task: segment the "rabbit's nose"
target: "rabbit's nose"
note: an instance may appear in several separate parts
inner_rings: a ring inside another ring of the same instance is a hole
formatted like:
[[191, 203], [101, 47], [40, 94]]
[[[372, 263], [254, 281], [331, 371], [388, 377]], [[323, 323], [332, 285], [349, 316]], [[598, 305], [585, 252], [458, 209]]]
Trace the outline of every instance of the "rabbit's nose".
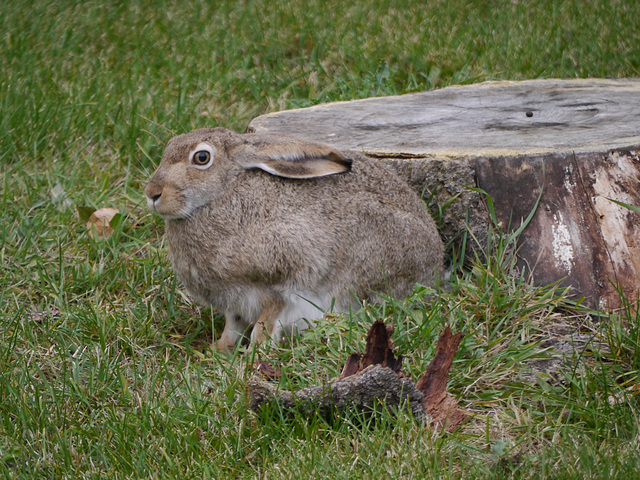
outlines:
[[146, 186], [145, 192], [148, 202], [155, 203], [160, 199], [163, 189], [161, 185], [159, 185], [153, 180]]
[[146, 202], [149, 209], [155, 211], [157, 206], [157, 203], [161, 196], [161, 194], [156, 194], [152, 196], [147, 195]]

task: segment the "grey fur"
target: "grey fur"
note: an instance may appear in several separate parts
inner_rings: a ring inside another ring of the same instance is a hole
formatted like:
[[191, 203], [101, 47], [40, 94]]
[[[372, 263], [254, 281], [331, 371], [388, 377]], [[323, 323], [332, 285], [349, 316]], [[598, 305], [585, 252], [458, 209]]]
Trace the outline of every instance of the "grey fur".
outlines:
[[[320, 319], [335, 299], [335, 310], [345, 310], [354, 305], [353, 294], [362, 299], [371, 297], [373, 292], [389, 293], [397, 297], [409, 295], [416, 283], [431, 285], [443, 269], [443, 246], [433, 221], [422, 202], [409, 187], [383, 166], [356, 152], [337, 152], [329, 147], [273, 134], [239, 134], [223, 129], [201, 129], [174, 138], [168, 143], [161, 163], [146, 190], [149, 206], [166, 218], [166, 230], [171, 260], [178, 277], [196, 299], [225, 313], [227, 324], [217, 347], [231, 350], [246, 327], [256, 325], [251, 340], [261, 342], [272, 336], [279, 338], [289, 329], [306, 327], [305, 320], [297, 317], [304, 314], [310, 322]], [[304, 162], [305, 155], [315, 164], [323, 157], [334, 164], [316, 178], [295, 179], [278, 176], [262, 170], [261, 162], [280, 154], [293, 162]], [[188, 155], [201, 143], [214, 148], [213, 165], [205, 171], [189, 165]]]

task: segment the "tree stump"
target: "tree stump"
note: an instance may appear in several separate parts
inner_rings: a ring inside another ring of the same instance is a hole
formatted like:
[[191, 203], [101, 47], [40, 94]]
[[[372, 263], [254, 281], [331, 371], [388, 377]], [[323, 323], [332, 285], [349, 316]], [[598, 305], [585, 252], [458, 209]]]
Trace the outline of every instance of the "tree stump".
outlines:
[[441, 233], [446, 241], [460, 237], [467, 221], [471, 230], [482, 242], [488, 221], [487, 210], [478, 194], [464, 187], [477, 185], [493, 198], [497, 218], [504, 227], [517, 228], [533, 209], [542, 189], [542, 197], [532, 221], [521, 235], [519, 255], [521, 266], [530, 270], [538, 283], [546, 284], [561, 280], [563, 285], [572, 286], [575, 296], [584, 296], [590, 305], [605, 309], [618, 306], [617, 286], [633, 301], [637, 299], [640, 282], [640, 214], [610, 200], [640, 207], [640, 79], [583, 79], [579, 80], [537, 80], [518, 82], [491, 82], [404, 95], [334, 103], [264, 115], [253, 120], [247, 130], [280, 132], [330, 144], [339, 149], [357, 150], [388, 163], [420, 193], [432, 194], [438, 204], [443, 205], [455, 198], [444, 212]]

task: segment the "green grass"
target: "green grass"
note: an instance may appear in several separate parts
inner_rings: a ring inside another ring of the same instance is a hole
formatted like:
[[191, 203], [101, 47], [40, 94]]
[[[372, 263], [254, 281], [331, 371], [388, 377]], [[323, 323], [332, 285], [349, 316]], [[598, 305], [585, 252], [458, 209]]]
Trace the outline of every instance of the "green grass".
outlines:
[[[173, 275], [165, 257], [162, 222], [145, 210], [143, 190], [169, 137], [196, 127], [222, 125], [241, 131], [255, 115], [330, 101], [409, 92], [492, 79], [507, 79], [640, 76], [640, 3], [629, 1], [516, 1], [480, 2], [461, 1], [253, 2], [87, 2], [27, 0], [0, 4], [0, 473], [9, 478], [631, 478], [638, 469], [640, 318], [637, 304], [627, 302], [619, 313], [600, 316], [575, 306], [558, 287], [534, 287], [514, 269], [512, 238], [492, 232], [491, 255], [468, 270], [457, 272], [442, 293], [430, 301], [420, 289], [407, 302], [390, 301], [326, 322], [287, 345], [227, 357], [210, 351], [209, 343], [222, 324], [214, 312], [191, 305]], [[396, 345], [405, 358], [405, 370], [415, 377], [427, 367], [445, 323], [466, 334], [452, 369], [449, 389], [477, 416], [470, 426], [452, 435], [441, 435], [402, 417], [363, 428], [349, 419], [330, 425], [319, 419], [261, 417], [247, 411], [245, 385], [256, 358], [272, 361], [283, 370], [282, 388], [295, 389], [323, 382], [338, 374], [348, 354], [363, 349], [367, 328], [378, 317], [394, 323]], [[526, 362], [548, 356], [541, 347], [559, 326], [572, 325], [601, 339], [608, 349], [591, 348], [555, 375], [529, 376]], [[100, 242], [90, 236], [77, 208], [114, 206], [124, 215], [113, 236]]]

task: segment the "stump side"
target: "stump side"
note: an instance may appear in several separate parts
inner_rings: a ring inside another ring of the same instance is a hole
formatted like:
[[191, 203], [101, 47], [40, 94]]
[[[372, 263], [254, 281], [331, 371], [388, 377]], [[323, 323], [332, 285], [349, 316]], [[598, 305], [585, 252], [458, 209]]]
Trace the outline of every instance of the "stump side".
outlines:
[[637, 298], [640, 278], [640, 214], [612, 202], [610, 198], [632, 205], [640, 205], [640, 158], [637, 152], [616, 150], [600, 154], [551, 155], [513, 158], [494, 158], [480, 159], [476, 165], [478, 182], [493, 198], [498, 218], [504, 226], [518, 227], [535, 206], [540, 190], [544, 191], [535, 215], [520, 237], [520, 266], [533, 272], [536, 281], [541, 284], [549, 284], [561, 280], [561, 284], [572, 287], [575, 296], [585, 296], [591, 304], [604, 310], [618, 307], [618, 287], [631, 299]]

